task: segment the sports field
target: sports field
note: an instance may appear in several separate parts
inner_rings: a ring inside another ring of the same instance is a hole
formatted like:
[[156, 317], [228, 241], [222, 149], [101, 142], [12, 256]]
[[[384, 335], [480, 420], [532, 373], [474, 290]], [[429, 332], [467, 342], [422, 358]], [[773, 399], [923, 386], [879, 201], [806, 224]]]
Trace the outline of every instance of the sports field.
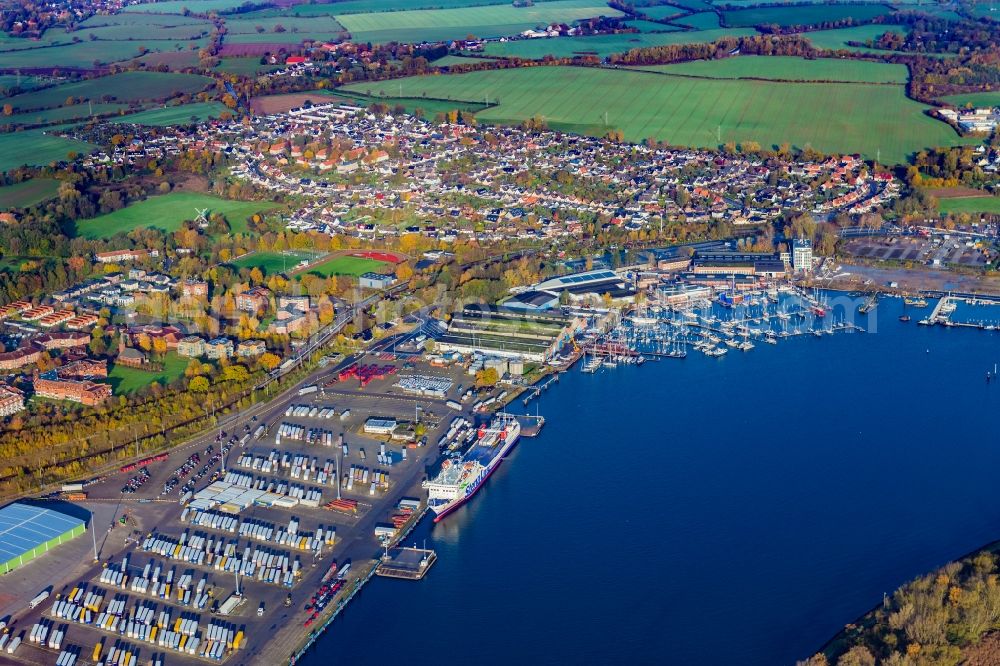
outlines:
[[981, 213], [1000, 214], [1000, 197], [991, 196], [975, 197], [943, 198], [939, 199], [939, 210], [943, 213], [962, 214], [960, 213], [976, 214]]
[[715, 60], [703, 60], [664, 65], [655, 65], [634, 67], [638, 70], [712, 78], [732, 79], [749, 78], [792, 81], [817, 81], [879, 83], [906, 83], [909, 71], [905, 65], [846, 59], [809, 59], [787, 56], [739, 56]]
[[163, 370], [147, 371], [114, 364], [107, 374], [115, 395], [127, 394], [149, 386], [152, 382], [156, 382], [163, 386], [182, 376], [190, 360], [173, 352], [169, 352], [163, 357]]
[[489, 42], [484, 49], [484, 53], [495, 56], [504, 56], [531, 59], [540, 59], [548, 55], [556, 57], [571, 57], [575, 55], [591, 54], [603, 57], [616, 53], [623, 53], [632, 49], [677, 44], [712, 42], [727, 36], [746, 36], [757, 34], [751, 29], [741, 29], [729, 30], [720, 30], [655, 33], [621, 34], [611, 34], [577, 37], [561, 37], [542, 39], [518, 40], [503, 42]]
[[118, 233], [127, 233], [136, 228], [156, 228], [169, 232], [179, 229], [185, 220], [193, 220], [197, 215], [196, 209], [209, 209], [209, 214], [216, 212], [224, 214], [229, 222], [233, 234], [247, 231], [246, 219], [254, 213], [275, 209], [278, 205], [268, 202], [251, 202], [227, 200], [199, 193], [178, 192], [148, 198], [111, 213], [76, 222], [77, 235], [88, 239], [109, 238]]
[[760, 25], [775, 25], [784, 26], [813, 25], [831, 21], [838, 21], [851, 18], [857, 21], [865, 21], [891, 13], [891, 9], [885, 6], [869, 3], [856, 5], [840, 4], [817, 4], [802, 6], [772, 7], [754, 7], [723, 12], [723, 24], [733, 27], [744, 27]]
[[222, 104], [218, 102], [198, 102], [186, 104], [152, 109], [115, 118], [112, 122], [117, 123], [128, 123], [162, 127], [172, 125], [182, 125], [192, 123], [192, 117], [196, 123], [209, 118], [218, 118], [220, 114], [229, 110]]
[[46, 165], [52, 162], [66, 160], [70, 152], [85, 154], [91, 152], [96, 146], [80, 141], [72, 140], [46, 134], [43, 129], [0, 134], [0, 171], [7, 171], [23, 165]]
[[578, 20], [600, 16], [622, 16], [623, 14], [596, 0], [556, 0], [519, 8], [509, 4], [432, 10], [416, 10], [337, 15], [337, 20], [351, 32], [353, 41], [383, 43], [393, 41], [407, 42], [434, 41], [462, 38], [469, 34], [479, 37], [489, 37], [510, 35], [552, 23], [572, 23]]
[[28, 207], [54, 197], [58, 191], [60, 181], [44, 178], [37, 178], [8, 186], [0, 186], [0, 211], [8, 209]]
[[343, 255], [329, 260], [308, 269], [308, 273], [316, 274], [326, 277], [332, 275], [357, 277], [367, 272], [392, 272], [391, 264], [366, 258]]
[[238, 268], [249, 268], [258, 267], [267, 275], [290, 272], [297, 268], [298, 264], [302, 261], [308, 261], [316, 259], [316, 254], [302, 251], [289, 251], [285, 252], [256, 252], [240, 258], [230, 263]]
[[42, 124], [82, 119], [86, 119], [92, 115], [98, 116], [113, 113], [128, 109], [128, 104], [107, 103], [100, 103], [88, 104], [84, 103], [65, 107], [59, 107], [13, 114], [9, 116], [0, 116], [0, 126], [7, 124], [25, 125]]
[[[964, 143], [950, 127], [923, 114], [926, 107], [905, 97], [903, 86], [844, 83], [823, 84], [692, 78], [624, 70], [566, 67], [537, 67], [451, 75], [412, 77], [394, 81], [393, 92], [401, 84], [403, 95], [481, 99], [487, 94], [500, 104], [477, 114], [481, 122], [516, 123], [539, 114], [552, 128], [600, 135], [607, 131], [603, 119], [607, 113], [608, 127], [620, 129], [627, 140], [641, 141], [650, 136], [677, 145], [715, 147], [724, 142], [754, 140], [767, 147], [787, 142], [798, 147], [810, 146], [823, 152], [860, 153], [873, 158], [879, 150], [884, 163], [904, 163], [910, 154], [925, 147]], [[347, 89], [363, 92], [373, 87], [371, 82], [349, 85]]]
[[993, 107], [1000, 106], [1000, 91], [984, 92], [960, 94], [947, 96], [940, 98], [943, 101], [956, 106], [961, 107], [968, 105], [975, 107]]
[[67, 83], [6, 98], [1, 101], [11, 104], [15, 110], [44, 108], [62, 105], [70, 96], [76, 99], [88, 99], [96, 102], [107, 96], [119, 102], [125, 102], [166, 98], [179, 93], [192, 93], [197, 92], [215, 83], [213, 79], [198, 75], [177, 73], [141, 72], [125, 72], [104, 77]]

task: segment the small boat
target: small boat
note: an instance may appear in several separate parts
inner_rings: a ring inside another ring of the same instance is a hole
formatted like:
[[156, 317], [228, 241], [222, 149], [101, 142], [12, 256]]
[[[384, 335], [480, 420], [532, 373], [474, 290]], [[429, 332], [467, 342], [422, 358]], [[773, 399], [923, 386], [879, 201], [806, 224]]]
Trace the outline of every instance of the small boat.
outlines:
[[911, 317], [908, 315], [904, 315], [899, 316], [899, 321], [903, 322], [907, 322], [911, 321]]

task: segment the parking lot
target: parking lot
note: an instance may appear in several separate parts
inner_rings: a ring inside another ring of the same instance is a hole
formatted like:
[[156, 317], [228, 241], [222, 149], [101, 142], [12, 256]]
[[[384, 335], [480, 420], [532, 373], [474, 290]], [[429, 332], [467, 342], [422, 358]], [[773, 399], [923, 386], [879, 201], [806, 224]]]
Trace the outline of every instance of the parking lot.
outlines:
[[[0, 652], [0, 663], [53, 664], [63, 650], [71, 649], [81, 663], [90, 663], [97, 644], [103, 659], [113, 649], [137, 658], [136, 663], [281, 663], [297, 647], [311, 624], [320, 622], [377, 555], [380, 545], [374, 533], [406, 528], [410, 509], [400, 509], [402, 499], [424, 497], [420, 484], [439, 455], [435, 443], [455, 415], [469, 415], [470, 399], [453, 409], [471, 379], [459, 368], [435, 368], [421, 362], [397, 361], [384, 354], [365, 357], [359, 363], [394, 367], [392, 372], [362, 383], [355, 375], [339, 381], [341, 365], [330, 367], [266, 406], [185, 448], [151, 459], [84, 487], [89, 498], [79, 503], [95, 512], [95, 531], [19, 570], [17, 587], [0, 601], [0, 616], [12, 615], [12, 634], [23, 637], [15, 657]], [[420, 432], [415, 441], [365, 433], [364, 424], [371, 417], [394, 420], [408, 433]], [[33, 610], [25, 611], [26, 601], [45, 588], [52, 596]], [[394, 386], [402, 376], [418, 377], [403, 388]], [[236, 608], [229, 599], [238, 588], [242, 596]], [[66, 564], [53, 578], [54, 562]], [[100, 562], [92, 562], [95, 541]]]
[[856, 238], [844, 241], [841, 247], [842, 251], [853, 256], [876, 260], [906, 262], [931, 266], [957, 265], [980, 268], [986, 265], [989, 259], [986, 253], [965, 238], [936, 236], [932, 238], [896, 236], [890, 237], [870, 237]]

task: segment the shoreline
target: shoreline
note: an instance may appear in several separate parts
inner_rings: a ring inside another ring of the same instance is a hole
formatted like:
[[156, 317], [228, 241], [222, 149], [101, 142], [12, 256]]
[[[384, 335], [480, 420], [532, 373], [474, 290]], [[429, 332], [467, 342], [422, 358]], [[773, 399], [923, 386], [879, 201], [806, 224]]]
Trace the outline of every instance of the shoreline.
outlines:
[[[955, 558], [950, 559], [939, 564], [934, 568], [918, 574], [897, 586], [887, 598], [891, 599], [899, 588], [917, 578], [928, 575], [934, 571], [954, 562], [959, 562], [970, 559], [984, 552], [1000, 553], [1000, 539], [996, 539]], [[827, 654], [829, 649], [841, 640], [849, 640], [850, 636], [846, 635], [850, 627], [864, 626], [866, 620], [883, 606], [884, 601], [872, 607], [859, 616], [853, 621], [846, 624], [833, 636], [822, 644], [820, 648], [810, 655], [802, 658], [807, 659], [816, 654]]]
[[[320, 625], [307, 634], [303, 645], [294, 652], [287, 661], [289, 666], [296, 665], [318, 641], [354, 598], [375, 576], [378, 567], [382, 560], [382, 556], [378, 555], [372, 562], [371, 566], [363, 576], [356, 579], [350, 593], [340, 600], [330, 616]], [[389, 547], [395, 547], [411, 534], [422, 521], [429, 510], [425, 503], [422, 510], [412, 518], [407, 529], [402, 532], [390, 543]]]

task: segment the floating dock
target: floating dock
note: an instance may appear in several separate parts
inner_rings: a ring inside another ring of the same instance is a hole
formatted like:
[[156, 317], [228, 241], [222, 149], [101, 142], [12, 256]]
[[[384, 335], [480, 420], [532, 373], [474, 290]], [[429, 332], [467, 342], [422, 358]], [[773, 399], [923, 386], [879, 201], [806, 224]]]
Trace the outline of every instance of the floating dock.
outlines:
[[402, 547], [389, 550], [387, 555], [382, 558], [375, 571], [376, 575], [407, 580], [419, 580], [423, 578], [437, 559], [435, 551], [428, 549]]

